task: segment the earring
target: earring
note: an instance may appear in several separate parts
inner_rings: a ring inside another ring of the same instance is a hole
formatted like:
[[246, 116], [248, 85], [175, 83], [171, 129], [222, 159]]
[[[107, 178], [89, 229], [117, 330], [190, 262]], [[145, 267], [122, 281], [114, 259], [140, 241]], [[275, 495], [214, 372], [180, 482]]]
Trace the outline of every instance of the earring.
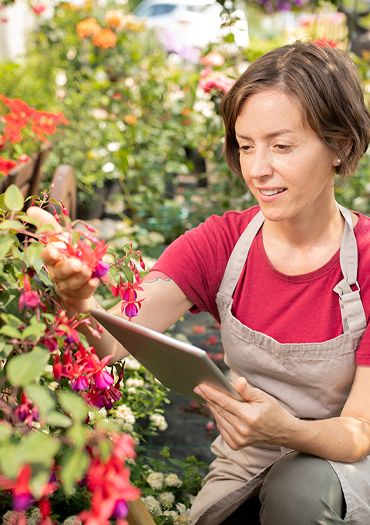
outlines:
[[337, 166], [341, 164], [341, 159], [339, 158], [338, 157], [335, 161], [335, 165], [337, 165]]

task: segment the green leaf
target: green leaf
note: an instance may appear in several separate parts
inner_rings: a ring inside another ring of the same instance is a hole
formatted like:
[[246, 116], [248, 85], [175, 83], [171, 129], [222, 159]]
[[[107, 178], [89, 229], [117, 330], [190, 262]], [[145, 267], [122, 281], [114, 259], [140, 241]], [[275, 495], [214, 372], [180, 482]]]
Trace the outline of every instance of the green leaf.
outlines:
[[46, 330], [46, 325], [43, 323], [37, 320], [35, 316], [33, 317], [32, 317], [30, 321], [30, 325], [23, 330], [22, 335], [22, 340], [31, 339], [35, 341], [36, 341], [41, 337], [43, 336]]
[[42, 465], [33, 465], [32, 472], [32, 477], [30, 483], [30, 488], [32, 494], [37, 500], [41, 498], [43, 491], [45, 486], [49, 481], [51, 473], [49, 467]]
[[48, 413], [52, 411], [55, 407], [55, 402], [52, 397], [47, 387], [42, 386], [37, 384], [30, 384], [25, 389], [26, 395], [36, 404], [39, 409], [42, 418], [45, 418]]
[[20, 221], [14, 220], [6, 220], [1, 223], [0, 224], [0, 230], [17, 230], [15, 231], [21, 230], [25, 227], [23, 225]]
[[66, 415], [56, 411], [53, 411], [48, 413], [45, 420], [47, 424], [53, 427], [67, 428], [71, 426], [72, 424], [72, 420], [67, 416]]
[[14, 386], [25, 386], [33, 382], [37, 382], [41, 374], [49, 360], [50, 352], [39, 347], [35, 347], [31, 352], [16, 356], [9, 360], [6, 369], [6, 374], [10, 383]]
[[65, 391], [61, 391], [58, 395], [60, 403], [64, 411], [71, 416], [73, 420], [81, 421], [85, 419], [88, 413], [88, 408], [85, 403], [83, 399], [77, 395], [71, 392]]
[[3, 441], [4, 441], [9, 438], [12, 434], [12, 426], [8, 423], [4, 421], [0, 421], [0, 442]]
[[1, 259], [5, 258], [9, 251], [15, 240], [15, 238], [11, 236], [3, 236], [3, 234], [0, 238], [0, 259]]
[[22, 338], [22, 335], [20, 331], [18, 330], [13, 326], [8, 325], [4, 325], [0, 330], [0, 334], [6, 335], [7, 336], [11, 338], [20, 339]]
[[0, 340], [0, 359], [7, 359], [13, 350], [13, 345]]
[[4, 202], [6, 207], [11, 211], [19, 211], [23, 209], [24, 203], [24, 198], [20, 190], [16, 185], [12, 184], [6, 189], [4, 196]]
[[4, 323], [12, 326], [16, 328], [23, 324], [23, 321], [14, 315], [12, 314], [6, 314], [4, 313], [0, 315], [0, 317], [4, 322]]
[[84, 447], [89, 435], [90, 431], [87, 427], [82, 425], [82, 424], [75, 422], [72, 427], [68, 429], [67, 434], [68, 439], [72, 441], [74, 446], [78, 448], [82, 448]]
[[32, 242], [27, 248], [24, 253], [24, 260], [27, 266], [34, 268], [38, 274], [44, 264], [42, 259], [41, 254], [44, 249], [44, 247], [41, 243], [37, 242]]
[[22, 460], [18, 454], [18, 447], [14, 443], [10, 443], [6, 441], [0, 446], [0, 471], [7, 477], [11, 479], [15, 479], [22, 464]]
[[87, 454], [85, 450], [77, 449], [72, 449], [67, 452], [63, 458], [61, 463], [62, 467], [60, 472], [61, 474], [61, 479], [64, 491], [66, 495], [70, 495], [73, 493], [75, 485], [82, 479], [87, 469], [89, 463], [89, 459]]
[[54, 457], [57, 453], [61, 445], [57, 439], [48, 434], [42, 432], [34, 431], [23, 437], [20, 444], [17, 448], [17, 453], [23, 464], [26, 463], [43, 465], [48, 467], [52, 464]]

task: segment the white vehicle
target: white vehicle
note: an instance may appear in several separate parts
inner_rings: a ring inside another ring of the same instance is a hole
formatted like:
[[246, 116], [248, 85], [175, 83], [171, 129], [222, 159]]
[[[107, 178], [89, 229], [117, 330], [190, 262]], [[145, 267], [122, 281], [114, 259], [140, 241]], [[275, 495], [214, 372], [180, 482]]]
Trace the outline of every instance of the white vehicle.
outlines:
[[[178, 46], [198, 48], [202, 48], [210, 43], [219, 41], [221, 37], [229, 31], [228, 27], [223, 27], [222, 7], [214, 0], [144, 0], [136, 8], [133, 13], [137, 17], [145, 19], [147, 26], [153, 28], [158, 29], [160, 33], [170, 35], [176, 42]], [[233, 15], [237, 20], [232, 26], [232, 31], [236, 45], [246, 48], [249, 42], [248, 33], [248, 25], [243, 11], [237, 10]]]

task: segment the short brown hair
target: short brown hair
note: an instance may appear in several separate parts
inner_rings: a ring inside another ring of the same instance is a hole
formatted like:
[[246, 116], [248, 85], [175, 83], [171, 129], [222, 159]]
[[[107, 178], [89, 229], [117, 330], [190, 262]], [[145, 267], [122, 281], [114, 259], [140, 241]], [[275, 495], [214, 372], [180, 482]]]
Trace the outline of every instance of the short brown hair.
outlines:
[[[366, 151], [370, 140], [370, 116], [365, 104], [361, 82], [355, 65], [344, 52], [327, 46], [321, 47], [313, 43], [299, 42], [274, 49], [253, 62], [235, 83], [229, 92], [222, 98], [221, 111], [225, 127], [225, 152], [228, 165], [235, 173], [240, 174], [239, 149], [235, 134], [235, 123], [245, 101], [252, 95], [263, 90], [276, 88], [296, 98], [302, 106], [306, 121], [326, 146], [340, 158], [341, 162], [335, 171], [340, 175], [347, 175], [353, 173], [360, 159]], [[350, 141], [352, 145], [349, 155], [344, 148]]]

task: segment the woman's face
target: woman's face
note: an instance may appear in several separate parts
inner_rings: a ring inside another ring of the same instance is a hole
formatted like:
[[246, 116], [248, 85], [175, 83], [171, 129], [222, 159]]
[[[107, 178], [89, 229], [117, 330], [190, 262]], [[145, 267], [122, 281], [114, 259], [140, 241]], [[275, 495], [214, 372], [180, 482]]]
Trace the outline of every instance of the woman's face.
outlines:
[[321, 141], [312, 129], [304, 121], [302, 109], [297, 100], [278, 90], [265, 90], [253, 95], [244, 103], [235, 124], [236, 137], [240, 148], [240, 162], [242, 174], [250, 190], [258, 201], [266, 219], [275, 221], [295, 219], [299, 217], [309, 216], [312, 212], [316, 213], [333, 201], [334, 168], [336, 157]]

